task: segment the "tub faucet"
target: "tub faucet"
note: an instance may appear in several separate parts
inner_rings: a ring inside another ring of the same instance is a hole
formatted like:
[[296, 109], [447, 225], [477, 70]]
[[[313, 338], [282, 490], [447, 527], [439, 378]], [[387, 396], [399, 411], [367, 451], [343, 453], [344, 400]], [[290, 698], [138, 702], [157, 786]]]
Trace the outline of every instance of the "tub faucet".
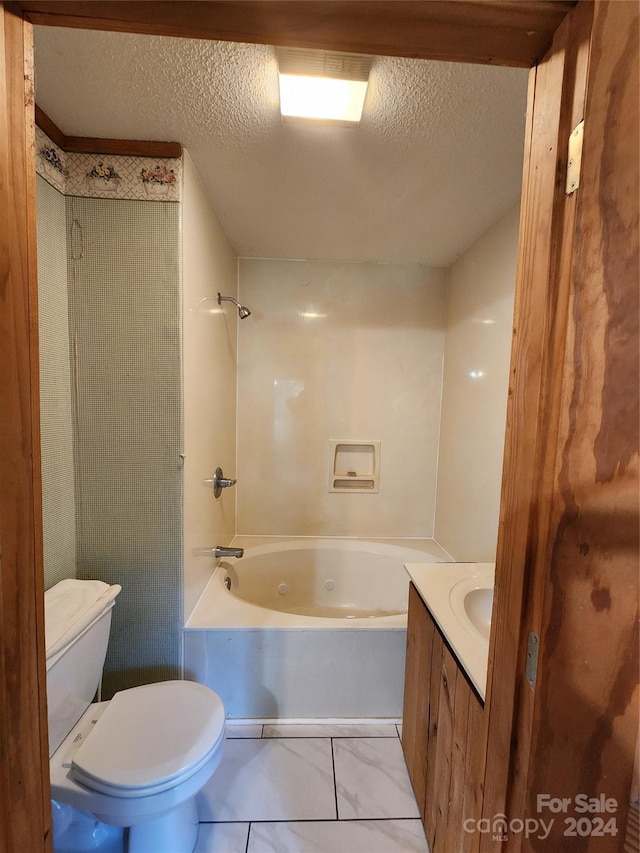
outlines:
[[217, 558], [224, 557], [230, 557], [239, 558], [243, 557], [244, 553], [244, 548], [236, 548], [224, 547], [216, 546], [214, 550], [213, 556]]

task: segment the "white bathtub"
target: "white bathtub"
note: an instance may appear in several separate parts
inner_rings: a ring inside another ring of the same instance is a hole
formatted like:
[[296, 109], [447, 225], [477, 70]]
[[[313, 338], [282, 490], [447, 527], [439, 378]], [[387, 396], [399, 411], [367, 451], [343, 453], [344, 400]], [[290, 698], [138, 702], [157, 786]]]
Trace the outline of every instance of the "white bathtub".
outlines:
[[[448, 558], [432, 540], [411, 541], [413, 547], [370, 541], [304, 538], [245, 547], [244, 559], [224, 561], [218, 566], [184, 629], [185, 676], [210, 686], [222, 697], [228, 717], [248, 719], [350, 718], [400, 717], [402, 711], [408, 582], [404, 562], [441, 562]], [[234, 541], [234, 547], [242, 547], [249, 538]]]

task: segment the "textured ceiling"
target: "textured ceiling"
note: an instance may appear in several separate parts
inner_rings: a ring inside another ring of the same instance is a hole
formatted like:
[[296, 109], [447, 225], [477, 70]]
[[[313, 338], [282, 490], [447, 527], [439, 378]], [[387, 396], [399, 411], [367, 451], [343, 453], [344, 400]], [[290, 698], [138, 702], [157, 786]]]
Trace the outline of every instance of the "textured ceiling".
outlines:
[[188, 148], [231, 242], [240, 256], [414, 263], [447, 266], [493, 223], [520, 195], [527, 70], [374, 57], [362, 123], [353, 129], [281, 121], [278, 106], [277, 70], [274, 47], [66, 29], [35, 27], [37, 102], [66, 135], [176, 141]]

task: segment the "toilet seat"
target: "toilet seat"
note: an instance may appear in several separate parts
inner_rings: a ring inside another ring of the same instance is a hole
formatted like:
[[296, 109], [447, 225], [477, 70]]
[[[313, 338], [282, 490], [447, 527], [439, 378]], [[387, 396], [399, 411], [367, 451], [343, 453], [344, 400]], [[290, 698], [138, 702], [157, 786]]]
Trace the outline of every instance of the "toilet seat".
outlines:
[[125, 690], [116, 694], [73, 757], [71, 771], [73, 778], [88, 788], [110, 796], [128, 798], [149, 796], [173, 788], [199, 771], [210, 759], [224, 737], [224, 708], [218, 696], [207, 687], [191, 681], [167, 681]]

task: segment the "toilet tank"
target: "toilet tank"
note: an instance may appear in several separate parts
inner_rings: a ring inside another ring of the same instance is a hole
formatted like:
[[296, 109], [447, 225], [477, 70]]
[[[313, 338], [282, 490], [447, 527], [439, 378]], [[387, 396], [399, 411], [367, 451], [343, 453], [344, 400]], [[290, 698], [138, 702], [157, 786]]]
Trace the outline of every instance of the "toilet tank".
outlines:
[[69, 579], [60, 582], [45, 592], [45, 615], [49, 757], [53, 754], [95, 697], [100, 681], [108, 644], [111, 622], [111, 612], [121, 587], [117, 585], [110, 586], [99, 581], [85, 581]]

